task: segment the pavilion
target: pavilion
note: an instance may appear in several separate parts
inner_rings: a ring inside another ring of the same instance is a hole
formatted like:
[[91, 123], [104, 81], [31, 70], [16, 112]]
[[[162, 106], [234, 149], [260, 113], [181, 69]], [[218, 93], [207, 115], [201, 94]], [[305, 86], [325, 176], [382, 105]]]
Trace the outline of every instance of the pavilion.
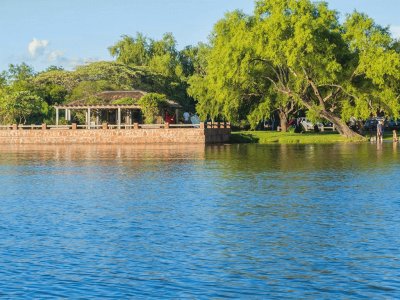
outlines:
[[[88, 104], [86, 100], [80, 100], [61, 105], [55, 105], [54, 107], [56, 111], [56, 126], [59, 126], [60, 115], [60, 111], [64, 111], [66, 121], [71, 122], [72, 120], [72, 112], [81, 111], [85, 112], [85, 123], [88, 129], [94, 125], [98, 126], [103, 123], [107, 123], [112, 125], [116, 125], [118, 129], [123, 125], [131, 125], [134, 123], [140, 123], [141, 119], [141, 107], [136, 104], [113, 104], [124, 98], [130, 98], [137, 101], [147, 93], [139, 90], [133, 90], [131, 91], [107, 91], [97, 94], [96, 97], [101, 100], [101, 104]], [[182, 107], [174, 101], [166, 99], [168, 110], [174, 111], [176, 122], [178, 119], [179, 111]], [[162, 123], [164, 119], [164, 116], [160, 116], [158, 122]]]

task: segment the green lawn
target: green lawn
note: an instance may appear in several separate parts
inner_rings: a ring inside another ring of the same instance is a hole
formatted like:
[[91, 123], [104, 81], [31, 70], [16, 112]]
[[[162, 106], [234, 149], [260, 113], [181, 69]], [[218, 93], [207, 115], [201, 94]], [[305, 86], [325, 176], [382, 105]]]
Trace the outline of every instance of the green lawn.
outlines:
[[352, 139], [347, 139], [341, 136], [337, 133], [328, 132], [320, 133], [286, 133], [270, 131], [243, 131], [239, 132], [233, 132], [231, 138], [231, 143], [250, 143], [269, 144], [273, 144], [277, 143], [282, 144], [329, 144], [334, 143], [357, 142], [362, 142], [368, 140]]

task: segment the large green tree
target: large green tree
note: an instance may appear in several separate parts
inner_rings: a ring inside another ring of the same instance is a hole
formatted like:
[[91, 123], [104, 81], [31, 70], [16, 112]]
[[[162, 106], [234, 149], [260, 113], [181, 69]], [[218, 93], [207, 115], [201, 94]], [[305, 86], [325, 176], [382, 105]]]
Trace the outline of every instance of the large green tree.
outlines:
[[16, 123], [21, 124], [42, 122], [41, 121], [48, 116], [48, 105], [38, 94], [35, 86], [32, 80], [36, 74], [32, 68], [23, 62], [21, 65], [10, 65], [8, 70], [2, 73], [2, 83], [0, 86], [0, 118], [2, 123]]
[[379, 110], [395, 117], [398, 116], [399, 109], [396, 91], [398, 85], [400, 56], [392, 47], [394, 41], [386, 29], [377, 25], [365, 15], [356, 12], [348, 16], [344, 24], [340, 23], [337, 12], [329, 9], [325, 2], [314, 3], [308, 0], [279, 0], [277, 1], [257, 1], [255, 17], [257, 24], [255, 31], [260, 38], [257, 48], [257, 58], [272, 69], [275, 75], [268, 78], [277, 93], [293, 98], [309, 110], [312, 115], [331, 121], [342, 135], [352, 137], [356, 135], [345, 123], [351, 116], [365, 118]]
[[149, 51], [149, 41], [147, 37], [140, 33], [137, 33], [136, 38], [128, 35], [123, 35], [119, 41], [112, 46], [108, 48], [111, 55], [116, 58], [118, 62], [128, 65], [142, 66], [146, 66], [148, 63], [150, 54]]
[[8, 124], [12, 123], [21, 124], [41, 122], [48, 112], [48, 107], [47, 103], [38, 96], [28, 91], [2, 91], [0, 94], [0, 117], [3, 123]]
[[187, 47], [181, 51], [177, 51], [177, 44], [174, 36], [170, 33], [164, 34], [162, 38], [158, 40], [148, 38], [139, 33], [134, 37], [124, 35], [121, 40], [117, 41], [113, 46], [109, 47], [110, 54], [116, 59], [116, 63], [124, 64], [127, 67], [139, 70], [143, 72], [139, 86], [147, 91], [165, 94], [169, 97], [177, 101], [186, 109], [193, 109], [194, 104], [193, 100], [187, 93], [187, 79], [192, 75], [194, 70], [191, 58], [192, 53], [190, 47]]
[[336, 11], [329, 9], [326, 3], [306, 0], [278, 0], [274, 1], [260, 0], [256, 2], [255, 15], [247, 16], [239, 12], [230, 13], [215, 26], [210, 42], [211, 49], [208, 55], [205, 74], [196, 74], [190, 81], [192, 94], [199, 101], [198, 108], [203, 114], [218, 114], [235, 119], [243, 118], [243, 113], [253, 122], [277, 108], [283, 120], [298, 107], [306, 108], [310, 116], [331, 121], [342, 135], [352, 137], [356, 135], [345, 123], [351, 117], [366, 118], [371, 114], [384, 113], [397, 118], [399, 111], [398, 93], [400, 70], [400, 58], [397, 45], [386, 28], [382, 28], [366, 15], [355, 12], [347, 17], [342, 25]]
[[297, 109], [295, 102], [291, 97], [279, 95], [271, 88], [271, 84], [266, 78], [273, 75], [272, 70], [264, 64], [260, 64], [260, 60], [257, 56], [255, 45], [257, 37], [254, 33], [255, 25], [255, 19], [238, 11], [226, 15], [226, 17], [215, 25], [211, 40], [211, 47], [200, 45], [196, 60], [198, 64], [195, 75], [191, 77], [190, 82], [189, 93], [198, 100], [197, 110], [203, 119], [209, 117], [213, 119], [221, 116], [237, 122], [246, 118], [254, 128], [261, 120], [277, 110], [280, 116], [282, 129], [286, 131], [289, 115]]

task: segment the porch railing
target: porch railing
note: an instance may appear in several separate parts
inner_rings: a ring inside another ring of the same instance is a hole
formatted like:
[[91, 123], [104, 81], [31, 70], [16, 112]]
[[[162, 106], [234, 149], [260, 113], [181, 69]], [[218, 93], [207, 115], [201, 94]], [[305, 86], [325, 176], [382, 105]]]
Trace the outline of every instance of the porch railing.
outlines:
[[0, 130], [74, 130], [87, 129], [91, 130], [106, 129], [114, 130], [118, 129], [120, 130], [155, 129], [175, 129], [196, 128], [200, 129], [219, 128], [229, 128], [231, 127], [230, 123], [226, 122], [202, 122], [199, 124], [171, 124], [167, 123], [161, 124], [141, 124], [137, 123], [131, 124], [125, 124], [117, 125], [104, 123], [100, 125], [79, 125], [75, 123], [68, 125], [49, 125], [45, 124], [37, 125], [33, 124], [31, 125], [12, 124], [6, 125], [0, 125]]

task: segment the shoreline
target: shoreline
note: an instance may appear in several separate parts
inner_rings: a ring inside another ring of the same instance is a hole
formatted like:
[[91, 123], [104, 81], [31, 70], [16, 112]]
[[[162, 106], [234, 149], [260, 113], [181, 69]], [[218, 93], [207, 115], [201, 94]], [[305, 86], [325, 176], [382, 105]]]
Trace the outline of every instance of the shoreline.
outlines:
[[74, 145], [78, 144], [87, 145], [96, 145], [107, 144], [114, 145], [169, 144], [202, 144], [200, 145], [225, 143], [229, 141], [231, 130], [230, 128], [207, 128], [203, 127], [195, 128], [176, 128], [163, 125], [163, 128], [148, 128], [112, 129], [87, 129], [65, 128], [67, 129], [57, 128], [47, 129], [45, 126], [41, 129], [22, 129], [0, 130], [0, 145], [8, 145], [12, 144], [17, 145], [27, 144], [40, 145], [52, 144], [65, 145]]
[[[326, 144], [349, 143], [369, 143], [369, 136], [367, 136], [363, 139], [348, 139], [335, 132], [312, 133], [314, 132], [306, 133], [299, 133], [267, 131], [240, 131], [231, 133], [230, 143], [234, 144], [241, 143], [268, 144]], [[392, 140], [392, 133], [387, 133], [384, 137], [385, 142]]]

